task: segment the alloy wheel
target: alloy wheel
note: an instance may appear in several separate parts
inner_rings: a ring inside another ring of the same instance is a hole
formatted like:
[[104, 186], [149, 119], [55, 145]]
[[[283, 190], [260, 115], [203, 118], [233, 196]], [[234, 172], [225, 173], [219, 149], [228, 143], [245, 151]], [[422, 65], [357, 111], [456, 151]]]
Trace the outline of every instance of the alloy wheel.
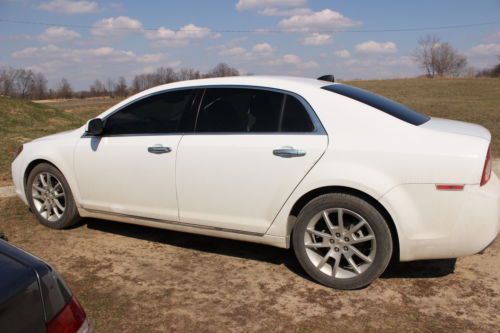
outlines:
[[49, 172], [40, 172], [35, 178], [32, 185], [32, 197], [34, 205], [39, 215], [49, 222], [56, 222], [60, 220], [64, 213], [66, 208], [66, 195], [62, 183], [55, 175]]
[[374, 233], [368, 222], [361, 216], [351, 210], [343, 208], [330, 208], [322, 211], [314, 216], [308, 223], [304, 236], [304, 243], [307, 255], [311, 263], [319, 270], [323, 273], [333, 278], [344, 279], [352, 278], [358, 276], [367, 270], [373, 263], [376, 253], [376, 238]]

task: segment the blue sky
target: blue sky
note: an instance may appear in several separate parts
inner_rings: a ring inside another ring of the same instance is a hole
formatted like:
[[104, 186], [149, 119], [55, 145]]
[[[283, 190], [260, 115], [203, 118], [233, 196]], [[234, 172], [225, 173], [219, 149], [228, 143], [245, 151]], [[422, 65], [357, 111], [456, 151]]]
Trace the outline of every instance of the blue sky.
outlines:
[[[16, 1], [0, 0], [0, 66], [27, 67], [44, 73], [52, 86], [62, 77], [67, 77], [76, 89], [85, 89], [95, 79], [116, 78], [123, 74], [129, 81], [135, 74], [151, 71], [160, 66], [170, 66], [176, 68], [191, 67], [205, 71], [220, 62], [226, 62], [244, 73], [294, 75], [315, 77], [328, 72], [345, 79], [360, 78], [364, 79], [414, 76], [423, 73], [411, 57], [420, 36], [433, 34], [450, 43], [468, 58], [470, 67], [483, 68], [496, 64], [500, 51], [500, 0], [455, 1], [448, 0], [432, 1], [365, 1], [259, 0], [181, 1], [72, 1], [66, 0]], [[499, 23], [449, 29], [437, 29], [441, 27], [495, 22]], [[379, 31], [394, 30], [415, 29], [417, 31]]]

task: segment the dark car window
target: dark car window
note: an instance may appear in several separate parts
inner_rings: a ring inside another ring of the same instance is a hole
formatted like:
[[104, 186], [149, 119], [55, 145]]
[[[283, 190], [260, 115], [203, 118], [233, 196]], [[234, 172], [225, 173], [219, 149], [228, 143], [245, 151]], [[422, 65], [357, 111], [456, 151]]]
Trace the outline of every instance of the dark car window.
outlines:
[[217, 133], [222, 132], [250, 133], [267, 132], [277, 132], [278, 130], [280, 117], [284, 95], [281, 93], [264, 90], [240, 88], [208, 88], [205, 93], [201, 106], [197, 124], [197, 131]]
[[302, 103], [295, 97], [287, 94], [284, 110], [282, 123], [281, 130], [283, 132], [311, 132], [315, 130], [314, 125], [306, 109]]
[[325, 86], [323, 89], [334, 92], [358, 101], [373, 107], [388, 114], [408, 123], [418, 126], [428, 121], [431, 117], [417, 112], [408, 107], [391, 100], [379, 95], [369, 92], [365, 90], [342, 84], [335, 84], [333, 85]]
[[183, 115], [188, 112], [191, 107], [194, 96], [194, 90], [180, 90], [157, 94], [143, 99], [127, 106], [108, 117], [105, 122], [105, 134], [117, 135], [118, 134], [162, 134], [175, 133], [181, 131], [180, 126]]

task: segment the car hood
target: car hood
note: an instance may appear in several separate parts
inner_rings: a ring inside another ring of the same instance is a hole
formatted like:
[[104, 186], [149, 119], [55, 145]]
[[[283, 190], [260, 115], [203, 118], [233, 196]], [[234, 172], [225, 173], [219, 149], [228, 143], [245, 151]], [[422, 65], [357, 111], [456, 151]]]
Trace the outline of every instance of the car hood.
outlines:
[[475, 124], [460, 121], [437, 118], [432, 117], [430, 120], [419, 126], [422, 128], [444, 132], [477, 137], [490, 141], [491, 137], [489, 130], [482, 126]]
[[76, 131], [79, 129], [71, 129], [73, 130], [69, 130], [62, 132], [58, 132], [60, 133], [53, 134], [39, 138], [36, 139], [31, 142], [36, 142], [48, 140], [58, 139], [71, 135]]

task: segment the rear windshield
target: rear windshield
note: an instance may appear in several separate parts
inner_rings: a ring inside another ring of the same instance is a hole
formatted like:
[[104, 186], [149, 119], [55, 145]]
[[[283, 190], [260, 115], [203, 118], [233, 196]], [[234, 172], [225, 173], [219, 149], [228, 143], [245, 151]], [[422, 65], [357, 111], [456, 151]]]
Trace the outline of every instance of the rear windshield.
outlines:
[[408, 107], [386, 98], [376, 94], [369, 92], [365, 90], [342, 84], [335, 84], [333, 85], [325, 86], [323, 89], [334, 92], [358, 101], [373, 107], [388, 114], [408, 123], [418, 126], [428, 121], [431, 117], [417, 112]]

